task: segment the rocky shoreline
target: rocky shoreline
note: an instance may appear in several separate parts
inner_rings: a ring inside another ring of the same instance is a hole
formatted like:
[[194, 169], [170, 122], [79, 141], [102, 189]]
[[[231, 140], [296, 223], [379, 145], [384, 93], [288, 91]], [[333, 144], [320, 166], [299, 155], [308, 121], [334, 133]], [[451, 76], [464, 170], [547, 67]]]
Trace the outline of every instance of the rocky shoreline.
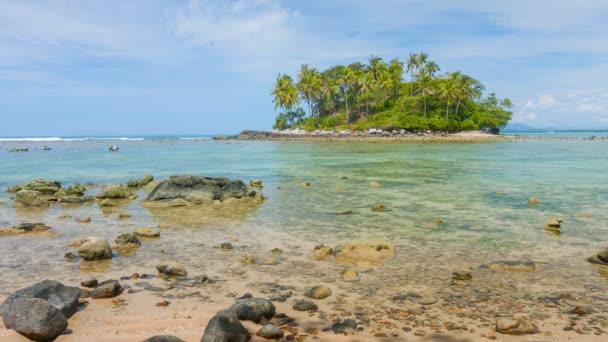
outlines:
[[298, 141], [347, 142], [365, 142], [404, 143], [483, 143], [534, 140], [608, 140], [608, 137], [563, 137], [529, 136], [494, 134], [482, 131], [455, 132], [439, 131], [410, 131], [402, 129], [385, 130], [374, 128], [362, 131], [346, 130], [333, 131], [323, 130], [318, 130], [311, 132], [297, 129], [280, 131], [276, 130], [268, 131], [245, 130], [234, 136], [214, 136], [214, 140], [268, 141]]

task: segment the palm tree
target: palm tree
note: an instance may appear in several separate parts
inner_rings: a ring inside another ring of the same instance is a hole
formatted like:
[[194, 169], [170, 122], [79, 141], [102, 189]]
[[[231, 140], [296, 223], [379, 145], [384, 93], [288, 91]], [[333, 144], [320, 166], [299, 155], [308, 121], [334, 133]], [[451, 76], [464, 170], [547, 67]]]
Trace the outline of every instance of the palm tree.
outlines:
[[339, 86], [342, 91], [345, 104], [346, 115], [347, 119], [347, 123], [350, 123], [348, 104], [348, 91], [351, 87], [355, 80], [355, 76], [353, 71], [349, 66], [339, 68], [338, 77], [337, 81], [338, 81]]
[[452, 79], [448, 78], [443, 80], [438, 86], [437, 91], [439, 97], [446, 101], [446, 121], [450, 120], [449, 119], [449, 108], [451, 100], [457, 97], [456, 92], [456, 83]]
[[296, 85], [301, 97], [306, 101], [309, 109], [309, 114], [312, 118], [314, 114], [313, 111], [312, 100], [320, 96], [320, 85], [319, 72], [314, 68], [310, 68], [307, 64], [303, 64], [301, 67], [297, 85]]
[[407, 64], [407, 70], [410, 74], [410, 85], [411, 89], [410, 96], [414, 96], [413, 95], [414, 71], [418, 68], [418, 55], [414, 53], [414, 54], [410, 53]]
[[416, 54], [416, 66], [419, 72], [423, 66], [427, 64], [428, 59], [429, 55], [426, 53], [422, 51], [420, 53]]
[[397, 58], [396, 58], [389, 61], [388, 72], [390, 76], [393, 86], [393, 96], [396, 100], [399, 88], [403, 81], [404, 63]]
[[322, 73], [321, 76], [321, 93], [322, 97], [330, 101], [333, 109], [333, 113], [337, 112], [336, 111], [336, 107], [333, 98], [336, 92], [338, 87], [334, 79], [326, 73]]
[[429, 61], [431, 62], [426, 62], [421, 68], [422, 71], [426, 74], [432, 78], [434, 78], [435, 74], [440, 71], [438, 64], [433, 61]]
[[377, 85], [381, 89], [382, 93], [382, 99], [383, 111], [387, 110], [385, 109], [385, 103], [387, 99], [386, 93], [392, 89], [393, 87], [393, 82], [391, 77], [389, 73], [388, 72], [384, 72], [379, 74], [379, 77]]
[[476, 79], [457, 71], [446, 75], [454, 82], [455, 86], [455, 92], [458, 100], [456, 108], [455, 114], [458, 115], [459, 108], [462, 100], [468, 98], [477, 98], [481, 97], [484, 86]]
[[386, 64], [383, 60], [382, 58], [375, 56], [372, 55], [369, 60], [369, 70], [372, 74], [376, 82], [379, 78], [381, 73], [386, 70]]
[[367, 74], [362, 74], [360, 79], [359, 80], [359, 89], [358, 94], [359, 92], [360, 96], [365, 97], [366, 111], [366, 117], [369, 117], [369, 113], [368, 96], [373, 90], [373, 75], [366, 73]]
[[284, 111], [288, 111], [295, 106], [298, 102], [298, 93], [292, 78], [288, 75], [283, 75], [279, 74], [276, 80], [274, 88], [271, 93], [274, 97], [273, 101], [275, 105], [275, 109], [279, 107], [283, 108]]
[[435, 94], [434, 89], [432, 85], [432, 80], [431, 76], [425, 73], [421, 70], [416, 76], [417, 80], [418, 80], [419, 84], [418, 92], [423, 96], [424, 106], [424, 116], [426, 119], [427, 109], [427, 103], [426, 98]]

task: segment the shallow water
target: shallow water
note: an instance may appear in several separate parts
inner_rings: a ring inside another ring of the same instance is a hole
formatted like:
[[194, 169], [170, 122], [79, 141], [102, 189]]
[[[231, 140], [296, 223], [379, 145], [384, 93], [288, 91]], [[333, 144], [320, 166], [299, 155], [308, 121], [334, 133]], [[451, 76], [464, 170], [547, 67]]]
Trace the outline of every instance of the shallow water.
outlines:
[[[384, 304], [397, 309], [416, 305], [415, 300], [395, 304], [392, 297], [409, 291], [440, 299], [428, 309], [447, 320], [457, 319], [466, 324], [488, 328], [476, 312], [488, 315], [542, 312], [553, 317], [540, 320], [541, 330], [563, 326], [570, 318], [565, 313], [568, 303], [547, 307], [544, 295], [557, 292], [600, 313], [607, 310], [608, 273], [603, 267], [592, 265], [585, 260], [608, 244], [608, 184], [608, 144], [603, 141], [525, 141], [485, 144], [421, 144], [245, 142], [218, 142], [207, 140], [162, 140], [120, 141], [120, 153], [107, 153], [107, 141], [26, 142], [0, 142], [0, 189], [38, 177], [62, 181], [64, 187], [75, 182], [101, 184], [123, 182], [150, 173], [159, 179], [175, 174], [219, 175], [247, 180], [262, 178], [267, 201], [258, 207], [240, 213], [196, 211], [169, 218], [139, 206], [138, 202], [147, 192], [139, 190], [139, 198], [119, 210], [131, 212], [133, 218], [119, 221], [116, 213], [103, 212], [96, 204], [70, 207], [53, 206], [46, 210], [14, 210], [9, 193], [0, 193], [0, 226], [36, 221], [45, 222], [62, 235], [50, 238], [0, 237], [0, 293], [4, 294], [47, 277], [74, 284], [90, 275], [106, 278], [144, 272], [153, 273], [156, 262], [171, 259], [184, 263], [192, 274], [204, 273], [228, 283], [218, 293], [223, 294], [244, 290], [262, 294], [272, 283], [293, 286], [297, 292], [325, 280], [350, 297], [327, 309], [360, 317], [362, 310], [370, 315]], [[339, 280], [343, 266], [331, 261], [314, 261], [310, 253], [318, 242], [333, 246], [345, 240], [385, 239], [397, 245], [397, 257], [372, 270], [361, 270], [361, 282], [346, 283]], [[161, 222], [169, 225], [158, 240], [146, 241], [136, 253], [128, 257], [119, 255], [110, 262], [94, 263], [66, 262], [62, 255], [69, 251], [68, 242], [78, 237], [94, 235], [110, 239], [141, 226], [156, 226]], [[538, 263], [538, 271], [522, 273], [490, 270], [479, 267], [492, 261], [530, 259]], [[253, 253], [260, 261], [271, 256], [270, 249], [277, 247], [284, 250], [278, 265], [240, 265], [238, 256]], [[474, 280], [469, 287], [455, 288], [449, 285], [453, 270], [472, 268]], [[553, 216], [565, 219], [559, 237], [543, 230], [544, 221]], [[225, 252], [215, 247], [222, 242], [235, 239], [235, 251]], [[606, 320], [595, 317], [584, 324], [605, 328]], [[386, 204], [388, 211], [375, 213], [369, 209], [376, 204]], [[540, 206], [528, 206], [527, 197], [541, 198]], [[90, 224], [76, 223], [76, 217], [91, 216]], [[29, 152], [6, 152], [13, 147], [29, 147]], [[341, 210], [353, 210], [352, 215], [335, 215]], [[467, 311], [466, 315], [450, 313], [457, 308]], [[372, 181], [381, 183], [380, 187], [367, 186]], [[299, 186], [304, 180], [311, 183], [310, 187]], [[44, 145], [51, 147], [52, 151], [42, 151]]]

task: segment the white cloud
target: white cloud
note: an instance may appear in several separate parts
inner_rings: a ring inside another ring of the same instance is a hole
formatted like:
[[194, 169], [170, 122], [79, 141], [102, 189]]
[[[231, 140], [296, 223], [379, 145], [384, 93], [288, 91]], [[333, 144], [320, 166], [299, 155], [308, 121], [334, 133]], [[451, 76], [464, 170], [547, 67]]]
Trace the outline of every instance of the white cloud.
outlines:
[[536, 101], [530, 100], [526, 101], [525, 107], [530, 109], [537, 108], [546, 109], [552, 107], [556, 104], [556, 100], [554, 96], [549, 94], [542, 94], [544, 95], [540, 95]]

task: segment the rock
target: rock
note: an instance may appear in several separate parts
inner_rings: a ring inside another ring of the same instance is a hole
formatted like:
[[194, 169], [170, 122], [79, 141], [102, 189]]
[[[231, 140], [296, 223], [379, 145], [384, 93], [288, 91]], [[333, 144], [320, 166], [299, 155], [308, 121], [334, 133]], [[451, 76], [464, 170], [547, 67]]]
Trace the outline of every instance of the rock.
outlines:
[[7, 305], [20, 298], [37, 298], [47, 301], [60, 311], [67, 318], [71, 317], [78, 309], [80, 291], [78, 288], [74, 287], [65, 286], [59, 282], [52, 280], [45, 280], [31, 286], [18, 290], [8, 296], [4, 302], [0, 307], [0, 316], [4, 313]]
[[131, 233], [124, 233], [119, 236], [115, 239], [115, 243], [118, 245], [126, 245], [128, 244], [141, 245], [141, 241], [139, 239], [135, 234]]
[[333, 330], [335, 334], [343, 334], [348, 335], [352, 334], [356, 332], [357, 325], [358, 325], [356, 321], [352, 319], [347, 319], [342, 322], [339, 322], [332, 324], [332, 330]]
[[272, 254], [282, 254], [283, 252], [283, 250], [279, 248], [273, 248], [271, 251]]
[[104, 260], [112, 258], [112, 250], [107, 240], [96, 237], [87, 237], [78, 249], [78, 253], [81, 258], [86, 261]]
[[588, 258], [588, 261], [595, 264], [604, 265], [608, 266], [608, 247], [607, 247], [601, 251], [594, 256]]
[[183, 265], [179, 263], [175, 262], [166, 262], [156, 265], [156, 270], [157, 268], [158, 272], [171, 277], [183, 277], [188, 275], [187, 271]]
[[260, 328], [256, 334], [256, 335], [266, 339], [279, 339], [283, 338], [284, 334], [283, 330], [276, 325], [272, 324], [268, 323], [270, 324], [266, 324], [261, 328]]
[[147, 185], [153, 181], [154, 179], [153, 175], [149, 174], [146, 174], [139, 182], [139, 186], [142, 187]]
[[274, 305], [268, 300], [261, 298], [246, 297], [238, 300], [230, 309], [235, 312], [236, 316], [241, 320], [247, 320], [259, 323], [265, 320], [269, 321], [274, 316], [276, 309]]
[[238, 199], [252, 197], [259, 197], [255, 191], [250, 191], [244, 182], [240, 180], [232, 180], [228, 178], [220, 177], [210, 177], [185, 175], [179, 176], [172, 176], [168, 179], [161, 181], [150, 193], [145, 200], [150, 201], [172, 200], [180, 198], [193, 203], [211, 203], [216, 200], [223, 201], [232, 198]]
[[79, 183], [76, 183], [68, 187], [60, 189], [56, 194], [58, 196], [83, 196], [87, 189]]
[[96, 199], [95, 198], [91, 196], [70, 195], [67, 195], [59, 197], [57, 201], [60, 203], [69, 204], [80, 204], [92, 202]]
[[127, 219], [132, 217], [132, 215], [130, 213], [126, 212], [119, 212], [118, 218], [121, 219]]
[[170, 335], [157, 335], [148, 338], [142, 342], [185, 342], [185, 341], [177, 337]]
[[70, 252], [66, 252], [68, 253], [65, 253], [64, 258], [68, 260], [69, 261], [73, 260], [74, 259], [78, 257], [74, 254]]
[[89, 288], [93, 288], [97, 286], [98, 284], [98, 280], [94, 278], [90, 278], [92, 279], [88, 279], [81, 282], [81, 286]]
[[342, 273], [342, 277], [343, 281], [349, 282], [353, 282], [361, 280], [360, 279], [357, 271], [350, 269], [344, 269]]
[[225, 243], [221, 243], [220, 248], [224, 250], [230, 250], [234, 249], [233, 245], [229, 242], [223, 242]]
[[318, 305], [310, 301], [306, 300], [300, 300], [295, 303], [292, 308], [297, 311], [317, 311], [318, 309]]
[[418, 299], [417, 303], [421, 305], [431, 305], [437, 303], [438, 299], [435, 297], [430, 296], [426, 296], [419, 299]]
[[373, 181], [368, 184], [371, 187], [379, 187], [382, 185], [378, 182]]
[[528, 199], [528, 204], [531, 205], [538, 205], [540, 204], [540, 200], [539, 198], [531, 197], [529, 198]]
[[249, 183], [250, 186], [258, 188], [263, 188], [262, 181], [263, 180], [257, 179], [255, 180], [251, 180]]
[[96, 195], [96, 198], [101, 199], [123, 199], [130, 198], [135, 195], [131, 192], [128, 188], [118, 184], [111, 184], [103, 187], [101, 191]]
[[372, 211], [381, 212], [386, 210], [386, 206], [382, 204], [378, 204], [373, 206], [372, 207], [371, 209]]
[[219, 312], [210, 320], [205, 329], [201, 342], [247, 342], [251, 340], [251, 335], [238, 319], [236, 314], [231, 310], [224, 310]]
[[139, 181], [137, 180], [132, 179], [132, 180], [127, 181], [126, 185], [130, 188], [138, 188], [140, 185]]
[[551, 218], [547, 220], [543, 229], [557, 232], [560, 232], [561, 226], [561, 222], [562, 224], [563, 220], [558, 218]]
[[91, 222], [91, 218], [89, 217], [81, 217], [83, 218], [78, 218], [76, 221], [76, 222], [81, 223], [89, 223]]
[[495, 270], [511, 271], [522, 272], [531, 272], [537, 270], [537, 265], [533, 262], [529, 260], [524, 260], [522, 261], [499, 261], [491, 263], [487, 265], [482, 265], [483, 268], [487, 268]]
[[18, 333], [34, 341], [52, 341], [62, 333], [64, 332], [68, 325], [67, 319], [64, 314], [48, 302], [44, 300], [36, 298], [19, 298], [6, 306], [3, 316], [4, 323], [6, 328], [14, 330]]
[[256, 260], [256, 256], [254, 255], [243, 255], [239, 257], [239, 261], [243, 264], [248, 265], [254, 264]]
[[17, 226], [13, 227], [0, 228], [0, 236], [9, 235], [32, 234], [42, 233], [46, 233], [50, 232], [52, 228], [42, 223], [22, 223]]
[[21, 189], [37, 191], [42, 194], [48, 195], [52, 195], [58, 192], [61, 188], [61, 182], [53, 181], [41, 178], [37, 178], [32, 181], [31, 182], [21, 186]]
[[96, 299], [109, 298], [113, 298], [119, 295], [123, 292], [123, 289], [119, 282], [115, 280], [109, 280], [98, 284], [96, 288], [90, 294], [91, 298]]
[[276, 265], [280, 263], [278, 259], [274, 257], [269, 257], [265, 259], [264, 259], [262, 263], [264, 265]]
[[300, 185], [303, 187], [310, 187], [311, 185], [311, 183], [307, 181], [306, 182], [302, 182]]
[[353, 211], [351, 210], [342, 210], [344, 211], [340, 211], [336, 212], [336, 215], [348, 215], [353, 213]]
[[15, 185], [8, 187], [7, 192], [11, 193], [15, 193], [23, 189], [23, 185], [16, 184], [18, 185]]
[[16, 193], [14, 205], [16, 207], [48, 207], [48, 201], [44, 198], [40, 196], [42, 195], [40, 192], [32, 190], [20, 190]]
[[313, 287], [303, 294], [307, 297], [315, 299], [323, 299], [328, 297], [332, 295], [332, 290], [327, 286], [323, 285], [319, 285]]
[[139, 227], [134, 233], [137, 237], [150, 238], [156, 238], [160, 237], [160, 232], [148, 227]]
[[518, 335], [535, 334], [540, 332], [537, 326], [528, 319], [524, 318], [512, 319], [514, 318], [499, 317], [496, 322], [496, 331], [503, 334], [514, 335]]
[[320, 245], [315, 246], [313, 254], [315, 259], [320, 260], [322, 260], [332, 255], [333, 255], [333, 249], [329, 247], [322, 244], [318, 244]]
[[394, 245], [390, 242], [386, 241], [371, 241], [367, 242], [350, 242], [337, 246], [334, 253], [337, 262], [354, 265], [361, 267], [367, 267], [376, 266], [388, 259], [394, 257], [396, 253]]
[[454, 271], [452, 277], [453, 280], [470, 280], [472, 279], [472, 275], [471, 271], [467, 270], [457, 270], [459, 271]]

